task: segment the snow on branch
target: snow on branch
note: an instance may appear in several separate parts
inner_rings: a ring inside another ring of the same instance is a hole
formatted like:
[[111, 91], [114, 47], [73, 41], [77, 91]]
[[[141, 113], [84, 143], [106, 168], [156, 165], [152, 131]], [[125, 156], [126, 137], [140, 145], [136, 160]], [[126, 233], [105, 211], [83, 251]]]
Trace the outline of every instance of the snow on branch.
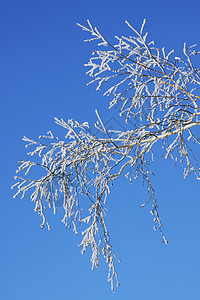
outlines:
[[[162, 147], [165, 159], [172, 158], [175, 164], [179, 162], [184, 164], [184, 178], [193, 173], [200, 180], [199, 156], [196, 152], [200, 144], [199, 128], [200, 122], [200, 98], [199, 94], [200, 76], [200, 70], [193, 65], [192, 57], [200, 53], [191, 46], [184, 45], [183, 50], [179, 55], [175, 55], [173, 50], [166, 54], [164, 49], [157, 48], [154, 41], [148, 41], [145, 31], [145, 19], [139, 32], [129, 23], [125, 21], [134, 36], [116, 37], [117, 43], [113, 46], [88, 20], [88, 27], [78, 24], [81, 28], [92, 36], [87, 41], [98, 40], [99, 50], [95, 51], [86, 66], [89, 67], [88, 74], [93, 80], [89, 83], [98, 82], [97, 91], [105, 85], [107, 88], [104, 94], [111, 98], [109, 108], [119, 107], [119, 116], [127, 123], [128, 129], [120, 130], [109, 130], [96, 109], [97, 121], [95, 125], [97, 133], [85, 122], [81, 124], [71, 119], [67, 121], [55, 118], [55, 122], [65, 130], [65, 139], [61, 140], [50, 131], [37, 141], [24, 137], [23, 139], [31, 150], [29, 154], [30, 160], [20, 160], [16, 178], [17, 182], [13, 187], [18, 189], [14, 197], [20, 194], [22, 198], [31, 191], [30, 198], [35, 204], [35, 209], [42, 217], [41, 228], [46, 224], [50, 228], [45, 211], [52, 208], [55, 215], [57, 201], [62, 196], [62, 205], [64, 210], [63, 223], [77, 234], [79, 230], [79, 225], [83, 225], [82, 238], [80, 245], [82, 254], [90, 247], [92, 251], [91, 261], [93, 269], [99, 266], [99, 256], [103, 255], [108, 265], [108, 279], [111, 283], [112, 290], [114, 290], [114, 279], [119, 286], [115, 262], [117, 257], [114, 253], [106, 223], [106, 201], [116, 180], [122, 176], [126, 176], [131, 182], [139, 178], [145, 183], [149, 199], [142, 206], [148, 202], [152, 205], [150, 211], [153, 217], [153, 229], [160, 231], [162, 242], [167, 243], [163, 230], [154, 188], [151, 182], [151, 163], [155, 158], [155, 148]], [[38, 177], [34, 178], [31, 174], [33, 168]], [[85, 202], [86, 197], [89, 202], [86, 209]], [[99, 133], [103, 133], [103, 138]]]

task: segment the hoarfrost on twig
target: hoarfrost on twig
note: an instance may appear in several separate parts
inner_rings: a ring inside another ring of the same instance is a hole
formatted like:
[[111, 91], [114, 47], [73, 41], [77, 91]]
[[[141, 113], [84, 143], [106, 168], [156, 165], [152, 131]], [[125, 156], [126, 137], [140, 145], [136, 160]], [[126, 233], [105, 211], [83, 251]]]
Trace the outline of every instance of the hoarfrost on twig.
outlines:
[[[114, 279], [119, 284], [115, 263], [116, 256], [113, 251], [106, 223], [106, 201], [115, 180], [123, 174], [132, 182], [138, 178], [142, 179], [147, 188], [148, 198], [140, 207], [150, 203], [153, 220], [153, 228], [161, 233], [162, 242], [167, 243], [162, 227], [155, 191], [151, 181], [152, 172], [150, 162], [155, 159], [154, 147], [161, 147], [165, 158], [172, 158], [176, 165], [177, 161], [185, 162], [184, 171], [184, 178], [193, 173], [200, 179], [200, 171], [198, 157], [195, 152], [200, 140], [199, 134], [195, 129], [200, 123], [199, 91], [200, 79], [200, 70], [193, 66], [192, 56], [200, 53], [191, 46], [184, 45], [183, 50], [179, 55], [175, 55], [173, 50], [166, 54], [165, 48], [155, 48], [155, 41], [148, 41], [147, 35], [144, 31], [146, 21], [145, 19], [139, 32], [129, 22], [125, 22], [134, 35], [127, 37], [116, 37], [117, 44], [113, 46], [88, 20], [88, 27], [77, 24], [85, 31], [93, 36], [86, 41], [97, 40], [100, 49], [94, 52], [86, 66], [89, 67], [88, 75], [92, 77], [91, 83], [98, 83], [97, 90], [100, 90], [102, 86], [107, 85], [107, 89], [104, 94], [111, 98], [109, 108], [116, 107], [120, 108], [119, 115], [125, 117], [125, 122], [129, 125], [129, 130], [108, 130], [96, 109], [97, 121], [95, 125], [97, 131], [103, 133], [103, 137], [94, 134], [88, 122], [80, 123], [71, 119], [67, 122], [62, 119], [55, 118], [56, 124], [63, 127], [66, 132], [63, 142], [50, 131], [37, 142], [24, 136], [23, 140], [27, 143], [26, 147], [35, 147], [28, 154], [32, 158], [38, 155], [40, 162], [22, 160], [15, 176], [17, 182], [12, 188], [19, 188], [14, 197], [20, 194], [24, 197], [27, 192], [32, 190], [31, 199], [35, 204], [35, 209], [42, 217], [41, 228], [46, 224], [50, 229], [45, 212], [50, 207], [56, 214], [56, 202], [60, 194], [62, 198], [64, 212], [63, 223], [77, 234], [79, 226], [85, 222], [86, 228], [82, 233], [83, 237], [80, 246], [83, 254], [90, 245], [92, 252], [91, 261], [93, 269], [99, 266], [99, 255], [103, 255], [108, 265], [108, 279], [111, 283], [112, 290], [114, 290]], [[36, 179], [31, 179], [31, 168], [38, 168], [43, 170], [43, 176]], [[84, 196], [88, 198], [88, 213], [83, 218], [84, 206], [81, 200]], [[18, 172], [24, 172], [24, 176], [19, 176]]]

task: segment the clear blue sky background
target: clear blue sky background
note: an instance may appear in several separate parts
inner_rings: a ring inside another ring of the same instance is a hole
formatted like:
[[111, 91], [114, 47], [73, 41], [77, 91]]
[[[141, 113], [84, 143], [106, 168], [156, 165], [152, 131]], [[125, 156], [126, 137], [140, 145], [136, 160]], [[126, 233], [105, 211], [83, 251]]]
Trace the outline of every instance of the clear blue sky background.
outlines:
[[200, 182], [193, 176], [184, 181], [181, 167], [174, 168], [170, 161], [159, 160], [153, 165], [157, 176], [153, 179], [156, 188], [165, 232], [169, 242], [168, 246], [161, 244], [161, 236], [152, 229], [152, 218], [149, 213], [150, 207], [141, 210], [140, 205], [147, 198], [140, 182], [131, 185], [123, 179], [114, 187], [108, 206], [109, 227], [113, 245], [122, 261], [118, 267], [121, 285], [113, 295], [106, 280], [107, 269], [102, 259], [99, 270], [90, 271], [90, 252], [81, 256], [78, 246], [81, 237], [74, 237], [73, 233], [65, 229], [60, 220], [63, 213], [62, 209], [58, 209], [58, 215], [50, 217], [53, 230], [40, 229], [40, 217], [33, 211], [34, 205], [29, 199], [12, 199], [13, 193], [9, 188], [14, 182], [13, 178], [18, 160], [26, 157], [26, 150], [21, 140], [24, 135], [35, 138], [51, 129], [59, 135], [63, 137], [64, 131], [54, 124], [54, 116], [65, 119], [74, 118], [80, 121], [95, 121], [94, 109], [98, 108], [104, 119], [108, 119], [110, 115], [106, 111], [108, 99], [102, 97], [101, 93], [95, 91], [95, 86], [85, 86], [89, 79], [85, 74], [84, 66], [96, 44], [86, 44], [82, 41], [87, 35], [76, 26], [76, 22], [86, 24], [87, 17], [112, 41], [115, 34], [130, 34], [129, 30], [124, 23], [125, 18], [138, 28], [145, 17], [148, 21], [147, 26], [150, 37], [155, 40], [160, 47], [173, 48], [180, 52], [184, 41], [200, 44], [200, 0], [180, 1], [145, 0], [141, 1], [129, 0], [76, 1], [52, 0], [19, 1], [2, 0], [0, 6], [1, 60], [0, 64], [1, 100], [0, 108], [1, 138], [1, 207], [0, 230], [0, 300], [83, 299], [135, 299], [139, 300], [176, 299], [200, 299]]

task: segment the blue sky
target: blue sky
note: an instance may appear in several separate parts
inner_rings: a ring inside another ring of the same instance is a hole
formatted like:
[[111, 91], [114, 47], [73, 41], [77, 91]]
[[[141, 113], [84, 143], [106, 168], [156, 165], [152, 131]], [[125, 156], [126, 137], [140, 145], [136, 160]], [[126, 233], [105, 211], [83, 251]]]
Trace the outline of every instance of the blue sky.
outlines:
[[83, 43], [87, 35], [76, 26], [76, 22], [86, 24], [86, 18], [113, 42], [113, 35], [130, 34], [124, 22], [126, 19], [138, 29], [143, 19], [147, 19], [147, 29], [151, 38], [161, 47], [174, 48], [180, 52], [184, 42], [200, 44], [200, 20], [199, 16], [200, 6], [199, 0], [184, 1], [151, 1], [117, 0], [105, 1], [50, 1], [19, 1], [2, 0], [0, 9], [1, 61], [0, 79], [1, 83], [1, 107], [0, 111], [1, 133], [1, 204], [0, 233], [1, 238], [0, 257], [0, 279], [1, 285], [0, 298], [5, 300], [76, 299], [163, 299], [200, 299], [200, 182], [193, 176], [184, 181], [181, 167], [174, 168], [170, 161], [159, 160], [154, 163], [155, 176], [154, 181], [165, 232], [170, 244], [162, 245], [160, 234], [154, 231], [149, 208], [140, 209], [140, 205], [147, 196], [139, 181], [131, 185], [123, 178], [113, 190], [108, 205], [108, 222], [114, 248], [121, 259], [118, 269], [121, 285], [114, 294], [110, 291], [110, 287], [106, 280], [106, 267], [102, 259], [99, 269], [92, 273], [90, 263], [90, 252], [82, 255], [77, 245], [80, 241], [80, 236], [75, 237], [72, 232], [66, 230], [61, 222], [63, 211], [59, 208], [57, 216], [50, 216], [52, 230], [40, 229], [40, 217], [33, 211], [34, 206], [29, 199], [12, 199], [13, 191], [9, 188], [14, 182], [16, 163], [19, 159], [26, 157], [26, 150], [21, 139], [24, 135], [35, 138], [49, 130], [55, 131], [57, 135], [64, 136], [64, 131], [54, 124], [54, 117], [67, 119], [71, 118], [92, 123], [96, 120], [94, 111], [97, 107], [106, 122], [109, 118], [107, 110], [108, 100], [95, 90], [95, 86], [85, 86], [89, 79], [86, 75], [84, 66], [96, 45]]

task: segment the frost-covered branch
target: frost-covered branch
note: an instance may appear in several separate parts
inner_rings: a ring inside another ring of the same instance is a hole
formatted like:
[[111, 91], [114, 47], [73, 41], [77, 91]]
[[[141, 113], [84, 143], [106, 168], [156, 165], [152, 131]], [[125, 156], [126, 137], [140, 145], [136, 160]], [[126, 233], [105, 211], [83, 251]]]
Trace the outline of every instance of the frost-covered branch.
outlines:
[[[125, 37], [116, 37], [117, 42], [114, 46], [95, 29], [88, 20], [88, 27], [79, 24], [83, 30], [91, 34], [92, 38], [87, 41], [95, 40], [99, 42], [100, 49], [94, 52], [92, 57], [86, 65], [89, 69], [87, 73], [93, 78], [90, 83], [98, 82], [97, 90], [107, 85], [104, 95], [111, 97], [109, 108], [119, 107], [119, 117], [126, 122], [128, 129], [120, 130], [109, 130], [96, 110], [97, 121], [95, 125], [97, 132], [86, 122], [81, 124], [71, 119], [67, 122], [55, 118], [56, 123], [64, 128], [66, 132], [65, 139], [60, 141], [52, 132], [48, 132], [46, 136], [40, 136], [38, 141], [23, 137], [27, 147], [33, 148], [29, 154], [31, 160], [22, 160], [18, 169], [16, 178], [17, 182], [13, 187], [19, 188], [14, 197], [20, 194], [22, 198], [31, 191], [30, 198], [35, 204], [35, 209], [42, 217], [41, 228], [46, 224], [50, 228], [46, 214], [47, 208], [52, 209], [56, 214], [56, 203], [61, 195], [64, 212], [63, 223], [77, 234], [79, 230], [79, 225], [83, 225], [82, 238], [80, 245], [83, 254], [90, 245], [92, 252], [91, 260], [93, 269], [99, 266], [99, 256], [102, 255], [105, 259], [109, 269], [108, 279], [111, 283], [112, 291], [114, 279], [119, 284], [115, 263], [115, 255], [111, 244], [109, 232], [106, 223], [106, 202], [112, 187], [118, 178], [125, 176], [132, 182], [139, 177], [145, 184], [149, 198], [147, 202], [151, 204], [150, 212], [153, 216], [154, 229], [160, 231], [163, 243], [168, 243], [163, 230], [154, 188], [151, 182], [151, 162], [155, 159], [156, 153], [155, 149], [161, 147], [165, 158], [172, 158], [176, 164], [179, 162], [184, 164], [184, 179], [193, 172], [200, 180], [199, 158], [198, 154], [200, 141], [199, 130], [200, 120], [199, 97], [200, 70], [193, 65], [192, 57], [200, 53], [191, 46], [184, 44], [183, 51], [176, 57], [173, 50], [166, 54], [164, 48], [160, 49], [156, 47], [154, 41], [147, 41], [147, 35], [144, 31], [145, 19], [139, 32], [127, 22], [128, 27], [133, 32], [133, 36]], [[103, 133], [103, 138], [98, 134]], [[19, 171], [22, 175], [18, 176]]]

